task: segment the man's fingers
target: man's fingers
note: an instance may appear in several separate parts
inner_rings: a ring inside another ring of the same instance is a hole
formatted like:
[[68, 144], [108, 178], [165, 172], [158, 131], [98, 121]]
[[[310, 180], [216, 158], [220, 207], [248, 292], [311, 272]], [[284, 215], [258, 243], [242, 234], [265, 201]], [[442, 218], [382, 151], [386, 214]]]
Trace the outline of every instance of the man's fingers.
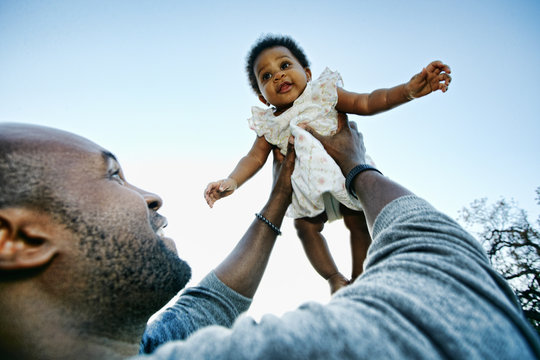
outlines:
[[346, 114], [341, 112], [339, 113], [338, 113], [337, 132], [341, 131], [341, 129], [345, 126], [347, 126], [348, 120], [348, 118]]
[[285, 160], [291, 162], [289, 161], [294, 161], [295, 155], [294, 141], [291, 141], [291, 139], [289, 139], [287, 147], [287, 154]]
[[302, 124], [300, 127], [307, 131], [309, 133], [314, 137], [319, 140], [321, 136], [319, 133], [318, 133], [312, 128], [308, 125], [306, 124]]

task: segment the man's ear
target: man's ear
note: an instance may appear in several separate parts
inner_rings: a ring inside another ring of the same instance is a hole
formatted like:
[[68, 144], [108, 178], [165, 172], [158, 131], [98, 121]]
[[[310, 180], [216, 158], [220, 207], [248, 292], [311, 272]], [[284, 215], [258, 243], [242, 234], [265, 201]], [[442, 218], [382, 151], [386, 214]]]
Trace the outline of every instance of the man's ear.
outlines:
[[307, 80], [308, 82], [311, 81], [312, 77], [312, 75], [311, 71], [309, 67], [305, 67], [304, 69], [307, 77]]
[[55, 238], [54, 231], [57, 227], [54, 225], [49, 217], [35, 211], [24, 209], [16, 209], [10, 208], [0, 210], [0, 270], [14, 270], [35, 268], [40, 267], [50, 262], [58, 252], [58, 248], [54, 240]]
[[268, 106], [272, 105], [266, 100], [262, 94], [259, 94], [258, 97], [261, 102], [267, 106]]

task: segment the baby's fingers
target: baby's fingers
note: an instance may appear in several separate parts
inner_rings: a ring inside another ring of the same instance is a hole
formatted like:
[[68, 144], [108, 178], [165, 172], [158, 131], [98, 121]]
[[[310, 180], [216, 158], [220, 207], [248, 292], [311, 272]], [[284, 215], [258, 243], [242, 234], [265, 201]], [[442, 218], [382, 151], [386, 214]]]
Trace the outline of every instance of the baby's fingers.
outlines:
[[439, 83], [438, 87], [442, 92], [446, 92], [448, 89], [451, 79], [450, 75], [446, 74], [447, 73], [443, 73], [439, 75]]
[[206, 194], [205, 199], [210, 208], [212, 208], [214, 203], [215, 203], [215, 199], [211, 196]]
[[213, 191], [215, 191], [218, 186], [218, 183], [214, 182], [212, 182], [208, 184], [204, 192], [205, 196], [209, 196]]
[[451, 70], [449, 66], [440, 62], [439, 62], [436, 67], [437, 71], [440, 73], [445, 73], [450, 74], [451, 72]]
[[208, 184], [203, 193], [203, 195], [205, 198], [206, 199], [208, 197], [211, 190], [211, 184], [212, 183]]
[[439, 74], [443, 72], [447, 73], [451, 73], [451, 70], [449, 66], [445, 64], [438, 60], [430, 63], [426, 68], [427, 72], [432, 73]]

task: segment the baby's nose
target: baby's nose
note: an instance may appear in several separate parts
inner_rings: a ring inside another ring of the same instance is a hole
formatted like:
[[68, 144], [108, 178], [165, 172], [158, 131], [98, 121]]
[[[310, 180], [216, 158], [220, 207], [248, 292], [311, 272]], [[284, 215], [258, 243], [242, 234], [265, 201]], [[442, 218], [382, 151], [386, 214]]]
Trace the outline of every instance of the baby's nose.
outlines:
[[274, 77], [274, 81], [280, 80], [284, 75], [284, 72], [282, 71], [278, 72]]

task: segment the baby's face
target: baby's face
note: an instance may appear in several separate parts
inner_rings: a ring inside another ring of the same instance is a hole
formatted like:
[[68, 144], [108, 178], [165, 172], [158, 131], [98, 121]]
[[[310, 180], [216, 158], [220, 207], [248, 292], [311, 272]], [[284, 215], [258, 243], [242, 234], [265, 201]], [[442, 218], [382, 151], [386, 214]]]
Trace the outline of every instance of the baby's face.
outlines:
[[293, 103], [303, 92], [308, 82], [311, 78], [311, 72], [309, 68], [304, 68], [289, 50], [281, 45], [264, 50], [255, 61], [253, 70], [255, 74], [261, 94], [258, 98], [264, 103], [268, 103], [276, 107], [277, 111], [281, 112], [291, 107]]

